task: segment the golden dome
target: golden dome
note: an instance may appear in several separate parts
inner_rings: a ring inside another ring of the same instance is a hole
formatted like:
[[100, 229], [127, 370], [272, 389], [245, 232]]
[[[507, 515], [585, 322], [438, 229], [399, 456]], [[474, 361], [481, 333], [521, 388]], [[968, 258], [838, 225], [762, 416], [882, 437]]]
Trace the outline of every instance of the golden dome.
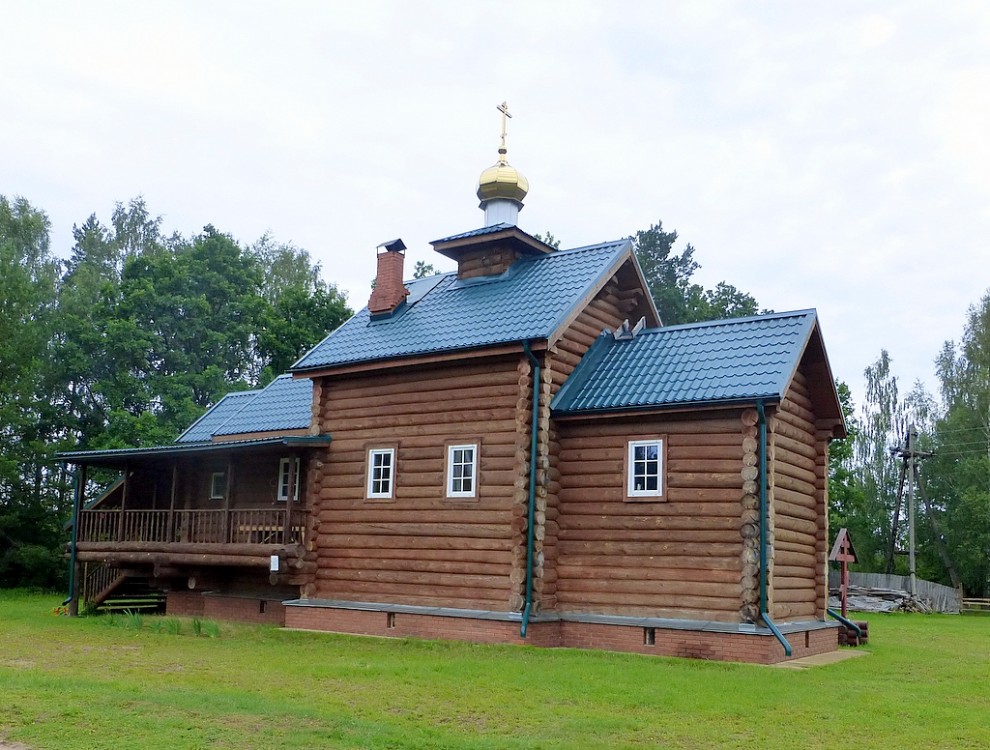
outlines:
[[500, 157], [496, 164], [484, 170], [480, 176], [477, 192], [477, 196], [483, 203], [489, 200], [500, 198], [522, 203], [529, 189], [529, 184], [527, 178], [515, 168], [509, 165], [505, 157], [505, 148], [499, 149]]

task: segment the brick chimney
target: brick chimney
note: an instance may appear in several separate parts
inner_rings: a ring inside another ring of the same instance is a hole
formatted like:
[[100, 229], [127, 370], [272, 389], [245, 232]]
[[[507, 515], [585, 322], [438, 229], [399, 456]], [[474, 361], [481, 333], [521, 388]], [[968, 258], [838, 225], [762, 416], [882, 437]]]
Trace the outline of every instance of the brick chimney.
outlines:
[[377, 275], [375, 281], [375, 286], [368, 303], [369, 311], [373, 317], [384, 317], [394, 312], [405, 300], [409, 293], [403, 284], [404, 251], [406, 247], [400, 238], [378, 245], [377, 266]]

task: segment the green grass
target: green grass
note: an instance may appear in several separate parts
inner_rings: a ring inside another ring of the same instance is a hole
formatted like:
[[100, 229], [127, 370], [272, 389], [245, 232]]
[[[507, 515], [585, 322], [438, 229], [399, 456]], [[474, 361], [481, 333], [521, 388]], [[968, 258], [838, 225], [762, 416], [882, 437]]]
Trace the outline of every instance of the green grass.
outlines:
[[979, 617], [904, 615], [870, 616], [870, 655], [806, 671], [584, 651], [365, 638], [283, 631], [268, 627], [212, 623], [208, 637], [195, 637], [191, 621], [143, 616], [141, 623], [122, 617], [70, 618], [51, 614], [59, 598], [0, 591], [0, 738], [35, 748], [123, 748], [468, 748], [684, 748], [985, 748], [990, 746], [990, 620]]

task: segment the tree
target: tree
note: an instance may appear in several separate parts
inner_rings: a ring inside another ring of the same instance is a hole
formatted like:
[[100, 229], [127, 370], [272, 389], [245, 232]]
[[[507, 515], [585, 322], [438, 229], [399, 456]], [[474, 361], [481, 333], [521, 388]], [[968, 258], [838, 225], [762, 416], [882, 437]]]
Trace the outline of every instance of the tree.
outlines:
[[860, 536], [869, 536], [870, 530], [859, 528], [865, 497], [864, 490], [855, 469], [854, 447], [859, 431], [851, 392], [847, 384], [841, 381], [836, 381], [836, 386], [847, 427], [847, 438], [834, 440], [829, 445], [828, 464], [829, 512], [830, 546], [840, 528], [847, 528], [857, 546]]
[[959, 343], [946, 342], [937, 361], [937, 369], [945, 411], [936, 424], [934, 454], [923, 466], [926, 487], [934, 513], [938, 513], [938, 525], [967, 592], [972, 596], [990, 597], [990, 291], [969, 310], [962, 338]]
[[677, 232], [664, 232], [661, 221], [646, 230], [641, 230], [632, 238], [635, 251], [650, 292], [665, 325], [672, 325], [754, 315], [761, 312], [754, 297], [723, 281], [712, 291], [692, 282], [692, 276], [701, 266], [694, 258], [694, 249], [689, 243], [680, 254], [672, 252], [678, 237]]
[[26, 584], [49, 587], [59, 582], [65, 570], [57, 550], [61, 523], [66, 508], [64, 477], [51, 461], [60, 432], [58, 409], [52, 404], [56, 384], [52, 378], [51, 355], [59, 266], [49, 253], [49, 222], [47, 216], [23, 198], [8, 199], [0, 195], [0, 585]]

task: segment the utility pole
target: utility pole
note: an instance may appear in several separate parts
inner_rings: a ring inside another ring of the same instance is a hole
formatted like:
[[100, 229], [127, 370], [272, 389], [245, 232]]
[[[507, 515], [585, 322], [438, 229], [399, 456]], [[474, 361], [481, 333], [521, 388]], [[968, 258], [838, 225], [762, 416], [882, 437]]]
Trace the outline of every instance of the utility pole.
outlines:
[[909, 532], [909, 565], [910, 587], [909, 592], [913, 598], [916, 594], [915, 524], [915, 505], [913, 493], [914, 463], [913, 439], [915, 432], [915, 427], [912, 423], [908, 429], [905, 456], [907, 463], [907, 497]]

